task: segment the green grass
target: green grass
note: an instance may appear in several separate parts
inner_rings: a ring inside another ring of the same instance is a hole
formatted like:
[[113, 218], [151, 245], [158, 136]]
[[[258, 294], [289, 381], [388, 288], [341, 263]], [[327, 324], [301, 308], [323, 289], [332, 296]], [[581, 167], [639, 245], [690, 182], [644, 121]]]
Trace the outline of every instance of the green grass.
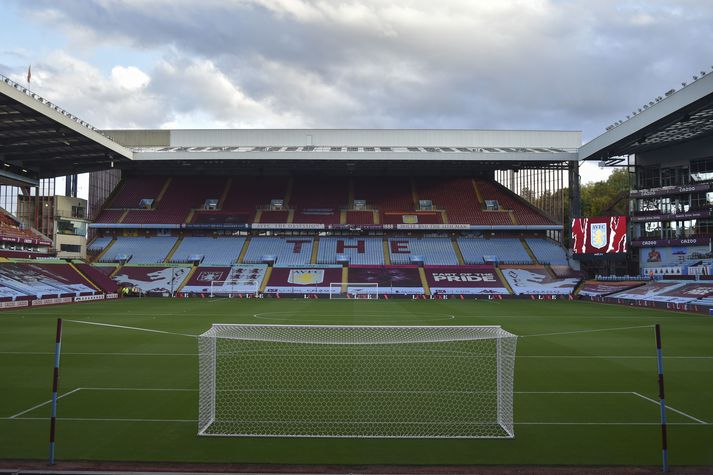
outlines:
[[[324, 464], [600, 464], [657, 465], [660, 461], [659, 407], [645, 398], [658, 399], [653, 323], [662, 324], [668, 405], [681, 412], [668, 411], [671, 465], [713, 465], [713, 317], [580, 302], [554, 301], [386, 301], [138, 299], [53, 307], [0, 313], [0, 459], [42, 459], [46, 457], [50, 390], [56, 318], [60, 317], [189, 334], [203, 333], [213, 323], [251, 323], [429, 325], [498, 325], [518, 335], [538, 335], [519, 339], [515, 383], [515, 439], [318, 439], [296, 438], [222, 438], [197, 436], [197, 346], [194, 338], [70, 323], [65, 325], [61, 374], [59, 411], [57, 456], [59, 460], [92, 460]], [[639, 326], [646, 327], [590, 332], [594, 330]], [[131, 388], [161, 389], [165, 391], [138, 391]]]

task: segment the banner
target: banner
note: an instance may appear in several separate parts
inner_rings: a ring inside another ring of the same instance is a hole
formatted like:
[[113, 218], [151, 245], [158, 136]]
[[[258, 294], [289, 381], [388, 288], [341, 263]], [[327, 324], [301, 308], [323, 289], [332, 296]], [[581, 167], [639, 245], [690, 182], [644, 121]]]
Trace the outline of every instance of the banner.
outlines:
[[424, 269], [426, 277], [428, 283], [432, 294], [507, 294], [509, 293], [502, 281], [492, 266], [426, 266]]
[[33, 306], [38, 306], [70, 303], [73, 301], [73, 297], [60, 297], [62, 298], [57, 298], [37, 299], [32, 301], [31, 304]]

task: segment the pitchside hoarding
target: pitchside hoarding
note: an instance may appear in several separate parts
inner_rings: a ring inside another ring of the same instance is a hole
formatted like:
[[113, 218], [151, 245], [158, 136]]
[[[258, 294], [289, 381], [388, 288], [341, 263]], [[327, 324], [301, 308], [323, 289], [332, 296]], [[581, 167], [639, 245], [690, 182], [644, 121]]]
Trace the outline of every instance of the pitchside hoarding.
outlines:
[[613, 216], [607, 217], [574, 218], [572, 222], [572, 250], [574, 254], [598, 254], [623, 253], [627, 252], [627, 225], [625, 216]]

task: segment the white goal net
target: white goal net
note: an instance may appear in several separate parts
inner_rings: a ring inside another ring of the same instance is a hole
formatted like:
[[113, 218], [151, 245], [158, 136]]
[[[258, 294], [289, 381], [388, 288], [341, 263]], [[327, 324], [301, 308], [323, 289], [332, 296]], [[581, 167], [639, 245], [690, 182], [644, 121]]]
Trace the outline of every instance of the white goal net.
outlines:
[[513, 380], [517, 337], [497, 326], [442, 326], [438, 327], [378, 326], [325, 326], [216, 324], [199, 337], [199, 435], [212, 436], [421, 438], [514, 438], [513, 415]]
[[379, 299], [379, 288], [378, 283], [330, 283], [330, 299]]
[[215, 280], [211, 281], [210, 290], [210, 297], [226, 297], [230, 298], [245, 295], [258, 295], [260, 283], [255, 280]]

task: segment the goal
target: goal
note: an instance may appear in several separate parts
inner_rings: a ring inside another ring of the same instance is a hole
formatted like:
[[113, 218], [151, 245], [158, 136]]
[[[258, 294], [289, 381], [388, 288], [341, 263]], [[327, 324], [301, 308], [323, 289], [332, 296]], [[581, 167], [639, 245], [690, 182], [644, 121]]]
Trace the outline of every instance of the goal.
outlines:
[[514, 438], [513, 415], [513, 381], [517, 337], [498, 326], [326, 326], [231, 324], [215, 324], [199, 338], [199, 436], [401, 438]]
[[329, 290], [330, 299], [379, 299], [379, 288], [378, 283], [345, 283], [347, 284], [331, 282]]
[[240, 295], [258, 295], [260, 283], [255, 280], [212, 280], [210, 287], [210, 297], [227, 297], [229, 298], [236, 297]]

